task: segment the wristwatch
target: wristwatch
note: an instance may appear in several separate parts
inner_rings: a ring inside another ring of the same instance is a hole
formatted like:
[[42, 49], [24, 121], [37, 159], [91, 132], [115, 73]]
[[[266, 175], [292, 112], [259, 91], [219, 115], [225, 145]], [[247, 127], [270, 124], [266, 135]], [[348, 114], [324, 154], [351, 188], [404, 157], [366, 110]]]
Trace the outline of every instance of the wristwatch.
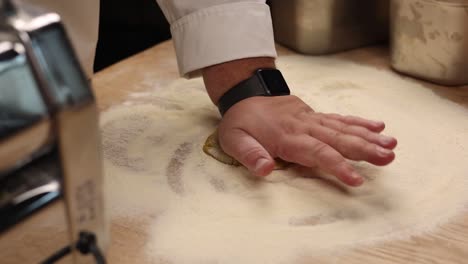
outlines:
[[262, 68], [255, 71], [254, 75], [236, 85], [221, 96], [218, 102], [218, 108], [222, 116], [234, 105], [240, 101], [255, 96], [279, 96], [290, 95], [290, 90], [280, 71], [273, 68]]

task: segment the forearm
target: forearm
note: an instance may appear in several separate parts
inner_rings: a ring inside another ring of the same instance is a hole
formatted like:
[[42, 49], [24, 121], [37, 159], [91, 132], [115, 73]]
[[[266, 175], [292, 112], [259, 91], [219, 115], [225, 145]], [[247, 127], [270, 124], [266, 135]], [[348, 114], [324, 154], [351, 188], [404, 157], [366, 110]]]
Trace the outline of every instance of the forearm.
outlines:
[[236, 60], [223, 63], [207, 67], [202, 69], [202, 73], [206, 89], [213, 103], [216, 105], [220, 97], [227, 91], [240, 82], [252, 76], [256, 69], [261, 68], [275, 68], [275, 59], [270, 57], [257, 57], [255, 58], [249, 58]]

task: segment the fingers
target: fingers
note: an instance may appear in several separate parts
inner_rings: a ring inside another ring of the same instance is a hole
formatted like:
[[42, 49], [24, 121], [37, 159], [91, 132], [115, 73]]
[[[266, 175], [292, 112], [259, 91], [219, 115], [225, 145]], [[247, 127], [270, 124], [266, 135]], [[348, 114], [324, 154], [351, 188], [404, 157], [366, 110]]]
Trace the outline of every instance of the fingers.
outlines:
[[360, 137], [340, 132], [330, 128], [316, 124], [309, 125], [309, 135], [327, 144], [335, 149], [345, 157], [352, 160], [363, 160], [379, 166], [385, 165], [394, 160], [395, 156], [392, 150], [384, 148], [376, 144], [370, 142]]
[[342, 133], [356, 136], [361, 138], [367, 141], [381, 146], [388, 149], [392, 149], [396, 147], [397, 141], [395, 138], [386, 136], [372, 131], [362, 126], [354, 125], [350, 125], [338, 120], [330, 118], [321, 118], [321, 124], [327, 127], [335, 130]]
[[366, 161], [376, 165], [384, 165], [389, 163], [396, 157], [392, 150], [397, 144], [396, 139], [379, 134], [384, 130], [385, 126], [383, 122], [368, 120], [360, 117], [315, 113], [299, 98], [292, 96], [276, 97], [253, 97], [238, 104], [229, 111], [223, 118], [219, 128], [219, 139], [223, 150], [248, 168], [253, 174], [261, 176], [269, 174], [274, 168], [273, 156], [309, 167], [316, 166], [334, 175], [347, 184], [355, 186], [362, 184], [363, 180], [345, 158]]
[[385, 123], [380, 121], [376, 121], [365, 119], [360, 117], [352, 116], [344, 116], [337, 114], [322, 114], [323, 116], [340, 121], [349, 125], [353, 125], [365, 127], [371, 131], [376, 132], [380, 132], [384, 130], [385, 128]]
[[220, 144], [224, 151], [242, 164], [256, 176], [266, 176], [273, 170], [275, 165], [274, 160], [271, 156], [260, 143], [247, 133], [245, 131], [238, 129], [230, 129], [228, 132], [220, 131], [223, 135], [220, 134]]
[[303, 165], [303, 166], [312, 167], [318, 166], [323, 170], [335, 176], [346, 184], [353, 186], [358, 186], [363, 183], [363, 179], [359, 174], [355, 172], [352, 166], [348, 164], [342, 155], [330, 146], [314, 138], [304, 135], [291, 137], [284, 139], [278, 152], [279, 157], [285, 160]]

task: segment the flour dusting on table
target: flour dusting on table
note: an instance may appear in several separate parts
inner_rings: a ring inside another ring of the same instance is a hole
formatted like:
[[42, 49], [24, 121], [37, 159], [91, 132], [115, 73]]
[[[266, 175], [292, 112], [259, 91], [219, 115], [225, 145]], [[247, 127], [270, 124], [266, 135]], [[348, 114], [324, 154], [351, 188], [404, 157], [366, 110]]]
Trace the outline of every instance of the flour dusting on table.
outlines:
[[329, 176], [311, 169], [292, 167], [285, 171], [276, 171], [264, 180], [255, 179], [243, 168], [221, 164], [203, 153], [202, 148], [206, 136], [215, 129], [218, 119], [218, 114], [203, 91], [203, 82], [199, 80], [178, 80], [166, 88], [143, 96], [132, 96], [125, 105], [114, 107], [103, 114], [101, 123], [110, 215], [138, 218], [142, 214], [156, 214], [145, 250], [171, 263], [290, 263], [301, 254], [312, 255], [356, 245], [398, 238], [427, 231], [457, 215], [468, 201], [467, 183], [468, 171], [468, 109], [443, 98], [414, 82], [401, 79], [398, 75], [335, 59], [288, 56], [279, 58], [278, 64], [288, 81], [293, 93], [299, 96], [318, 111], [357, 115], [386, 121], [387, 128], [385, 133], [396, 137], [400, 141], [396, 151], [397, 158], [390, 166], [376, 167], [363, 163], [354, 163], [367, 180], [363, 186], [358, 188], [346, 187]]

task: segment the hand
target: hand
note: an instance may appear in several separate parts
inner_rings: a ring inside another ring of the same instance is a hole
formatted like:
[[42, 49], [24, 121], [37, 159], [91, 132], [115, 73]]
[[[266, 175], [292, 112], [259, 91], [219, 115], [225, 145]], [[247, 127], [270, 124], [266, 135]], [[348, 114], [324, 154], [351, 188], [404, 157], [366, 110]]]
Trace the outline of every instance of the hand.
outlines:
[[274, 169], [274, 158], [280, 158], [287, 161], [309, 167], [317, 167], [335, 176], [343, 182], [352, 186], [358, 186], [363, 183], [363, 179], [346, 160], [366, 161], [379, 166], [388, 164], [394, 160], [395, 155], [392, 150], [397, 144], [396, 139], [381, 134], [386, 125], [382, 122], [369, 120], [357, 117], [319, 113], [315, 112], [299, 98], [292, 96], [262, 97], [252, 97], [241, 101], [229, 109], [223, 118], [218, 128], [220, 144], [225, 152], [240, 162], [256, 176], [267, 176]]

